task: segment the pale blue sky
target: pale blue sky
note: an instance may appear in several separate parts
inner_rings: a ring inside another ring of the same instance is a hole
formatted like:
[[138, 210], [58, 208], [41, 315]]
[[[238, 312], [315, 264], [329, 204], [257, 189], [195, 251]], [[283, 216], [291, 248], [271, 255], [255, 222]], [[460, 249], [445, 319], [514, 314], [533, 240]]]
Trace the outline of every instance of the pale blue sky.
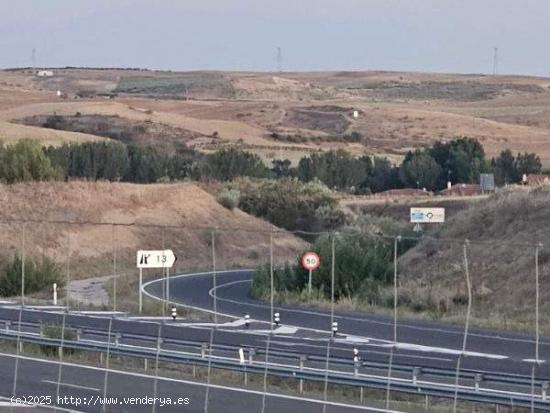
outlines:
[[36, 61], [38, 66], [125, 66], [180, 70], [201, 69], [254, 70], [274, 70], [276, 66], [276, 47], [282, 47], [284, 70], [371, 69], [488, 73], [492, 71], [493, 46], [499, 46], [499, 72], [550, 76], [550, 0], [210, 0], [0, 0], [0, 67], [30, 66], [32, 48], [36, 47]]

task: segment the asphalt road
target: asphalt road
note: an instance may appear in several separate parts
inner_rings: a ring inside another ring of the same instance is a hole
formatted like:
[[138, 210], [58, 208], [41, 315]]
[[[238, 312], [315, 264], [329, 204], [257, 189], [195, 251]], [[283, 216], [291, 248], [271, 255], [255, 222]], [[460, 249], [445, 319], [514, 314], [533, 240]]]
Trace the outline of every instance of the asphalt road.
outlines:
[[[217, 272], [215, 287], [212, 273], [174, 276], [170, 279], [170, 300], [179, 304], [209, 311], [214, 309], [214, 293], [217, 298], [217, 313], [239, 317], [248, 312], [253, 319], [267, 321], [271, 319], [270, 306], [249, 297], [251, 271], [241, 271]], [[422, 366], [435, 366], [453, 368], [456, 364], [457, 354], [462, 348], [464, 328], [439, 322], [399, 320], [397, 335], [399, 349], [395, 351], [397, 361]], [[522, 334], [506, 333], [470, 328], [466, 349], [470, 355], [462, 359], [462, 368], [531, 375], [532, 364], [529, 360], [535, 358], [535, 338]], [[330, 352], [332, 356], [348, 357], [353, 346], [360, 346], [363, 356], [375, 360], [386, 360], [389, 352], [387, 343], [393, 341], [393, 321], [390, 317], [361, 313], [337, 312], [335, 316], [341, 336], [354, 336], [358, 341], [344, 340]], [[281, 315], [281, 324], [326, 331], [330, 330], [330, 315], [327, 311], [295, 306], [282, 305], [275, 308]], [[294, 340], [286, 340], [278, 345], [283, 348], [301, 349], [306, 353], [327, 351], [323, 343], [301, 342]], [[550, 340], [543, 338], [540, 343], [540, 358], [548, 361], [537, 368], [537, 377], [550, 378]], [[144, 286], [148, 294], [162, 298], [164, 281], [158, 280]], [[360, 340], [369, 337], [370, 344]]]
[[[42, 403], [50, 404], [60, 400], [62, 407], [80, 412], [100, 412], [104, 403], [108, 412], [153, 412], [150, 401], [143, 405], [145, 398], [157, 397], [156, 411], [205, 413], [206, 391], [205, 384], [175, 379], [159, 378], [155, 387], [155, 378], [144, 374], [119, 371], [109, 371], [107, 375], [101, 368], [79, 366], [72, 364], [63, 364], [60, 371], [58, 363], [51, 361], [43, 361], [22, 356], [18, 361], [18, 370], [15, 396], [29, 400], [41, 399]], [[208, 392], [208, 413], [237, 413], [262, 412], [263, 394], [244, 389], [212, 385]], [[265, 413], [291, 412], [318, 413], [322, 408], [322, 402], [269, 393], [265, 398]], [[12, 395], [14, 383], [15, 356], [0, 354], [0, 394]], [[348, 406], [336, 403], [330, 403], [325, 410], [330, 413], [373, 412], [377, 410]], [[57, 385], [59, 376], [61, 385]]]

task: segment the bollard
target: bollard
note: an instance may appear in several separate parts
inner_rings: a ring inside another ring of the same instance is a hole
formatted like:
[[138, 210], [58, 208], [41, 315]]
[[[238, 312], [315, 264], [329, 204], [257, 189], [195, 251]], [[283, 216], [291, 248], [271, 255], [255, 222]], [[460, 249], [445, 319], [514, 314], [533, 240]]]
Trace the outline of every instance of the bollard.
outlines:
[[11, 326], [11, 322], [10, 321], [6, 321], [5, 324], [5, 329], [8, 333], [9, 331]]
[[280, 325], [280, 314], [279, 312], [275, 312], [274, 315], [274, 322], [277, 327]]
[[[300, 355], [300, 367], [299, 365], [300, 370], [303, 370], [305, 361], [307, 360], [307, 356], [303, 355]], [[302, 394], [303, 394], [303, 378], [300, 378], [299, 383], [299, 393]]]
[[249, 314], [245, 314], [244, 317], [245, 327], [248, 329], [250, 325], [250, 316]]
[[255, 356], [256, 352], [257, 351], [253, 348], [251, 348], [248, 350], [248, 354], [249, 364], [253, 364], [253, 357]]
[[201, 346], [201, 358], [205, 358], [206, 357], [207, 345], [206, 343], [202, 343]]
[[358, 376], [359, 366], [360, 368], [361, 363], [359, 359], [355, 359], [357, 360], [354, 360], [354, 376]]
[[102, 365], [103, 365], [104, 362], [103, 357], [104, 359], [103, 354], [104, 353], [99, 353], [100, 359], [100, 360], [99, 364]]
[[417, 381], [422, 371], [423, 370], [419, 367], [414, 367], [412, 373], [413, 374], [412, 381], [413, 385], [417, 385]]
[[546, 381], [542, 383], [542, 400], [546, 401], [548, 397], [548, 391], [550, 387], [550, 383]]
[[474, 378], [475, 382], [475, 391], [478, 392], [480, 387], [480, 383], [481, 383], [483, 379], [483, 375], [478, 373], [479, 374], [476, 374]]
[[147, 371], [148, 367], [148, 359], [145, 358], [144, 361], [144, 371]]
[[53, 283], [53, 305], [56, 307], [58, 299], [57, 301], [58, 296], [57, 291], [57, 283]]
[[79, 341], [80, 341], [82, 334], [82, 329], [78, 328], [76, 330], [76, 340]]
[[118, 347], [120, 343], [121, 335], [120, 333], [116, 333], [115, 336], [115, 346]]
[[193, 378], [194, 377], [196, 377], [196, 364], [193, 364], [192, 369]]
[[333, 337], [336, 337], [338, 332], [338, 322], [334, 321], [332, 324], [332, 333]]
[[58, 357], [61, 359], [63, 356], [63, 349], [60, 345], [58, 348]]
[[364, 402], [364, 388], [362, 387], [360, 387], [360, 403], [363, 404]]
[[425, 399], [425, 410], [427, 411], [429, 408], [430, 403], [429, 402], [429, 395], [426, 394]]
[[22, 341], [19, 341], [19, 352], [22, 353], [24, 352], [23, 343]]

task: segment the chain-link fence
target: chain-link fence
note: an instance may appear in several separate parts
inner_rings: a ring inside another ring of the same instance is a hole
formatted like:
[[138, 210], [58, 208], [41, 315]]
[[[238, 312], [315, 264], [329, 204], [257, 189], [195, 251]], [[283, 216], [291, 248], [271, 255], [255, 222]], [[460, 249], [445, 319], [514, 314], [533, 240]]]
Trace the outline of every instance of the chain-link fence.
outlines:
[[[8, 405], [11, 398], [80, 411], [164, 411], [245, 412], [314, 411], [332, 412], [365, 411], [527, 411], [550, 409], [547, 395], [550, 372], [545, 362], [550, 352], [550, 343], [544, 338], [549, 322], [547, 253], [538, 242], [517, 245], [452, 239], [392, 237], [356, 232], [317, 234], [291, 233], [271, 228], [261, 231], [238, 228], [215, 228], [99, 223], [5, 221], [1, 224], [3, 299], [1, 308], [3, 380], [0, 393]], [[177, 259], [172, 267], [137, 269], [139, 250], [173, 251]], [[298, 264], [301, 254], [311, 248], [321, 255], [321, 269], [313, 274], [313, 291], [308, 291], [305, 271]], [[488, 252], [506, 252], [503, 262], [490, 262]]]

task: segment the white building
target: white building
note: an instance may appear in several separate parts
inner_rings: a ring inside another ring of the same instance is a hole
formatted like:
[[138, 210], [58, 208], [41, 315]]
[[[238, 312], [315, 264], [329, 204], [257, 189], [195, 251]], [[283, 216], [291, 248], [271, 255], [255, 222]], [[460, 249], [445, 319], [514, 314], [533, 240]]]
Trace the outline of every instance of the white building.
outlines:
[[54, 72], [49, 70], [40, 70], [37, 72], [37, 76], [42, 77], [50, 77], [54, 75]]

